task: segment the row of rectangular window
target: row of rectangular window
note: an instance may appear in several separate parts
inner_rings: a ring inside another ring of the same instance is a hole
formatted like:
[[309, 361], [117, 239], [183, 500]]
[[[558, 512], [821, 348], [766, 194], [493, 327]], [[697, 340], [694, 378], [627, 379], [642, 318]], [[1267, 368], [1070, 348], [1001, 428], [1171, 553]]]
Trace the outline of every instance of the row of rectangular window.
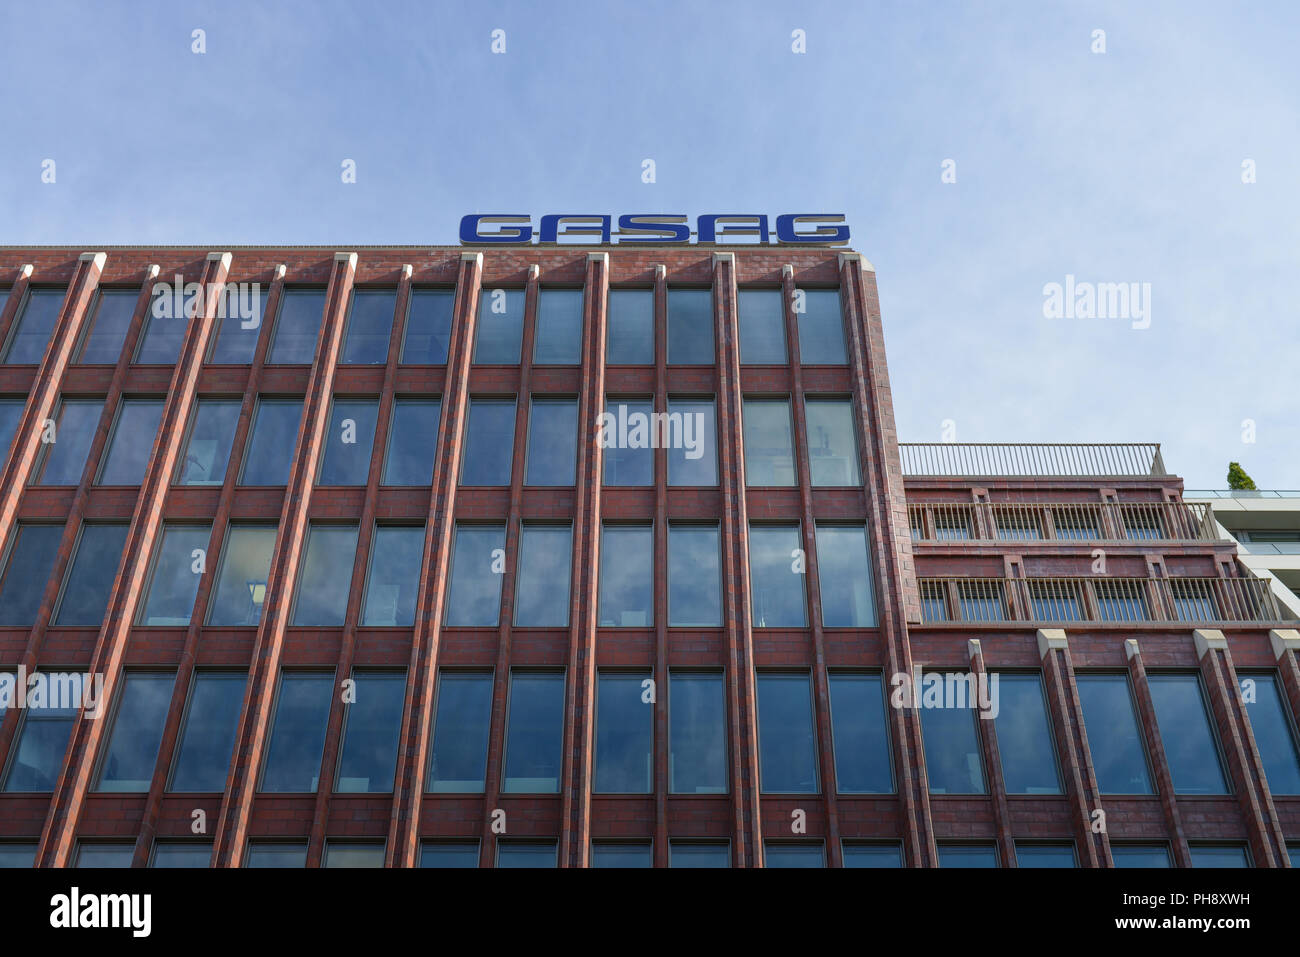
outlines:
[[[789, 308], [796, 318], [802, 365], [846, 365], [847, 357], [838, 289], [800, 289], [789, 304], [780, 289], [741, 289], [738, 303], [741, 361], [746, 364], [783, 365], [789, 362], [784, 321]], [[584, 289], [542, 286], [538, 296], [533, 362], [539, 365], [579, 365], [584, 317]], [[409, 298], [398, 361], [404, 364], [445, 365], [451, 339], [455, 294], [454, 289], [415, 287]], [[607, 363], [619, 365], [655, 364], [654, 290], [649, 288], [611, 288], [607, 305]], [[268, 365], [313, 363], [326, 305], [325, 288], [289, 286], [282, 293], [267, 356]], [[384, 365], [387, 359], [397, 304], [396, 289], [359, 287], [352, 292], [340, 359], [341, 364]], [[676, 365], [714, 364], [714, 305], [711, 289], [670, 287], [667, 296], [667, 362]], [[523, 288], [484, 288], [480, 292], [473, 360], [476, 364], [519, 364], [523, 338], [525, 295]], [[140, 290], [106, 287], [99, 290], [73, 361], [82, 364], [117, 364]], [[28, 291], [0, 357], [2, 364], [36, 364], [42, 360], [64, 302], [65, 288], [36, 286]], [[251, 364], [260, 335], [263, 306], [252, 290], [231, 286], [237, 296], [229, 299], [206, 361], [212, 364]], [[133, 360], [137, 364], [172, 364], [177, 361], [189, 320], [185, 309], [158, 308], [168, 300], [152, 299]]]

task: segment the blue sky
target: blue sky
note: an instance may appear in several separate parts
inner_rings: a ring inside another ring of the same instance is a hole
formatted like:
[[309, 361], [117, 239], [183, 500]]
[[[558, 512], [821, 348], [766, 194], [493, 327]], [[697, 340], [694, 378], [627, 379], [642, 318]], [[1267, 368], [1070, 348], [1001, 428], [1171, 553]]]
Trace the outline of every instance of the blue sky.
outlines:
[[[295, 244], [454, 243], [463, 212], [846, 212], [856, 247], [876, 265], [900, 438], [935, 442], [950, 419], [959, 441], [1162, 441], [1166, 463], [1193, 487], [1223, 487], [1227, 461], [1240, 460], [1262, 488], [1300, 488], [1299, 312], [1293, 283], [1300, 274], [1300, 4], [1288, 3], [580, 3], [170, 3], [4, 2], [0, 54], [5, 136], [0, 137], [0, 244]], [[1043, 286], [1071, 274], [1080, 281], [1151, 283], [1150, 328], [1135, 330], [1127, 319], [1045, 319]], [[506, 30], [506, 54], [491, 53], [491, 30]], [[641, 183], [642, 159], [656, 160], [657, 182]], [[341, 183], [342, 160], [356, 160], [357, 183]], [[57, 182], [41, 184], [41, 162], [56, 160]], [[206, 30], [207, 53], [191, 53], [193, 29]], [[1093, 29], [1106, 30], [1106, 53], [1091, 53]], [[791, 52], [792, 30], [805, 30], [807, 53]], [[956, 161], [956, 183], [941, 183], [943, 160]], [[1242, 184], [1243, 160], [1254, 160], [1257, 182]], [[1243, 441], [1243, 421], [1254, 422], [1254, 442]]]

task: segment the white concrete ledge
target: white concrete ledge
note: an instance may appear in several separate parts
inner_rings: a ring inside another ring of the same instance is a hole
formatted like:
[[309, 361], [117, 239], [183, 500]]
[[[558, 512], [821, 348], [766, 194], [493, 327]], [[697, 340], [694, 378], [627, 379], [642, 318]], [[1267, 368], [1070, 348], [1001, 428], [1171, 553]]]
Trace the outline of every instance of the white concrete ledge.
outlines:
[[1300, 631], [1292, 629], [1274, 629], [1269, 632], [1270, 641], [1275, 657], [1279, 660], [1288, 649], [1300, 656]]
[[1197, 659], [1203, 658], [1207, 651], [1214, 649], [1227, 651], [1227, 641], [1222, 631], [1214, 629], [1195, 629], [1193, 633]]
[[1038, 629], [1037, 634], [1037, 640], [1040, 658], [1047, 657], [1049, 652], [1056, 649], [1067, 650], [1069, 646], [1065, 629]]

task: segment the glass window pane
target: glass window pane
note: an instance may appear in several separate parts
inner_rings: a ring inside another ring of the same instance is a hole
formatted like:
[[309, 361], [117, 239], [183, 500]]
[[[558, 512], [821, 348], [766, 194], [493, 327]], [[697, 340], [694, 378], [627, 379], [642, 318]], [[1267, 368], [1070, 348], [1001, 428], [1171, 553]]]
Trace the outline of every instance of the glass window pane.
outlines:
[[480, 292], [475, 347], [473, 358], [474, 364], [518, 364], [520, 360], [525, 291], [521, 289], [482, 288]]
[[208, 360], [212, 364], [252, 364], [261, 331], [267, 301], [260, 283], [227, 283], [223, 302], [224, 310], [219, 306], [218, 327]]
[[505, 754], [505, 776], [502, 791], [508, 793], [558, 793], [562, 764], [565, 676], [562, 672], [550, 673], [516, 672], [511, 675]]
[[213, 847], [211, 843], [171, 842], [159, 842], [155, 845], [151, 867], [157, 868], [206, 868], [210, 866]]
[[714, 363], [714, 327], [712, 293], [711, 289], [669, 289], [667, 308], [668, 355], [667, 360], [669, 364], [685, 364], [708, 365]]
[[599, 440], [604, 451], [604, 484], [610, 486], [649, 486], [654, 484], [654, 457], [651, 428], [653, 407], [649, 400], [606, 399], [607, 424], [602, 430]]
[[367, 484], [378, 412], [378, 401], [374, 399], [345, 399], [336, 397], [332, 406], [330, 424], [325, 437], [319, 484], [323, 486], [363, 486]]
[[446, 613], [447, 625], [453, 627], [496, 627], [499, 620], [502, 575], [504, 571], [505, 526], [457, 526], [456, 532]]
[[653, 704], [643, 700], [643, 682], [651, 679], [650, 673], [597, 673], [596, 763], [594, 791], [598, 793], [649, 793], [653, 788]]
[[223, 484], [242, 404], [237, 400], [200, 399], [195, 412], [185, 454], [182, 460], [177, 484], [194, 486]]
[[386, 364], [396, 304], [396, 290], [383, 290], [363, 289], [353, 291], [351, 308], [340, 361], [341, 364], [361, 364], [382, 365]]
[[78, 485], [85, 468], [87, 457], [103, 408], [103, 400], [64, 399], [61, 403], [55, 428], [46, 446], [44, 459], [39, 469], [40, 473], [38, 485]]
[[746, 398], [743, 404], [745, 482], [747, 487], [790, 486], [797, 484], [795, 465], [789, 399], [750, 399]]
[[784, 302], [783, 291], [779, 290], [739, 290], [738, 295], [738, 311], [741, 363], [782, 365], [787, 363], [784, 322]]
[[358, 530], [356, 526], [313, 525], [309, 530], [293, 614], [292, 625], [300, 626], [340, 627], [344, 622], [355, 557]]
[[1016, 843], [1015, 848], [1017, 863], [1020, 868], [1072, 868], [1077, 866], [1073, 845], [1069, 844], [1024, 844]]
[[139, 290], [104, 289], [100, 292], [91, 321], [90, 330], [83, 342], [78, 362], [82, 364], [116, 364], [120, 356], [139, 295]]
[[583, 324], [583, 289], [540, 289], [538, 301], [537, 326], [535, 334], [534, 363], [538, 365], [576, 365], [581, 363], [580, 355]]
[[1165, 845], [1132, 845], [1112, 844], [1111, 848], [1113, 865], [1117, 868], [1167, 868], [1171, 866], [1168, 850]]
[[1153, 794], [1142, 738], [1126, 675], [1121, 674], [1094, 674], [1078, 673], [1076, 682], [1088, 740], [1088, 745], [1100, 794]]
[[481, 793], [484, 789], [493, 689], [493, 675], [489, 673], [465, 673], [442, 671], [439, 676], [438, 693], [428, 791], [443, 793]]
[[322, 326], [326, 292], [322, 289], [284, 289], [271, 347], [266, 361], [270, 364], [311, 364], [314, 359], [318, 337]]
[[805, 404], [808, 449], [812, 485], [817, 486], [855, 486], [861, 483], [851, 400], [831, 399], [807, 399]]
[[819, 586], [824, 627], [874, 627], [876, 623], [874, 601], [872, 564], [868, 553], [865, 527], [824, 525], [819, 523], [816, 527], [816, 536]]
[[194, 676], [169, 790], [175, 792], [222, 792], [225, 787], [246, 685], [245, 674], [198, 671]]
[[452, 289], [425, 289], [411, 290], [401, 361], [405, 364], [443, 365], [447, 363], [454, 309], [455, 293]]
[[628, 844], [594, 843], [592, 847], [592, 868], [649, 868], [653, 866], [651, 845], [647, 843]]
[[153, 576], [140, 620], [141, 625], [188, 625], [205, 563], [201, 559], [206, 552], [213, 529], [206, 525], [168, 525], [163, 528], [162, 540], [154, 561]]
[[38, 847], [37, 843], [0, 843], [0, 868], [29, 868], [34, 866], [36, 852]]
[[[961, 672], [947, 673], [932, 672], [925, 676], [936, 678], [935, 685], [922, 685], [921, 718], [924, 750], [930, 792], [937, 794], [987, 794], [976, 722], [980, 719], [974, 707], [977, 696], [972, 688], [973, 674]], [[926, 700], [937, 692], [937, 700]], [[937, 682], [942, 679], [942, 688]]]
[[0, 585], [0, 627], [32, 626], [39, 612], [44, 591], [52, 570], [64, 530], [63, 525], [37, 525], [19, 524], [14, 545], [12, 546]]
[[478, 843], [438, 843], [426, 842], [421, 845], [420, 868], [479, 868], [480, 849]]
[[215, 589], [208, 613], [208, 625], [213, 626], [250, 626], [258, 624], [266, 592], [270, 565], [278, 528], [271, 526], [243, 526], [231, 525], [226, 537]]
[[807, 623], [802, 556], [802, 542], [799, 526], [768, 526], [751, 524], [749, 528], [749, 549], [753, 627], [805, 627]]
[[766, 842], [764, 850], [764, 865], [769, 868], [823, 868], [825, 864], [823, 848], [820, 844], [791, 844]]
[[674, 841], [670, 843], [670, 868], [730, 868], [730, 849], [727, 843], [682, 842]]
[[339, 761], [336, 791], [354, 793], [384, 793], [393, 791], [399, 734], [406, 692], [406, 672], [354, 672], [354, 699], [346, 705], [344, 736]]
[[385, 843], [341, 843], [327, 842], [323, 862], [324, 868], [378, 868], [384, 866]]
[[650, 289], [615, 289], [609, 291], [607, 309], [607, 363], [612, 365], [621, 364], [650, 365], [654, 363], [654, 291]]
[[578, 426], [576, 400], [562, 399], [539, 399], [534, 397], [531, 404], [526, 466], [525, 484], [531, 486], [572, 486], [574, 482]]
[[189, 324], [190, 317], [198, 306], [198, 302], [185, 298], [179, 310], [159, 307], [172, 307], [171, 299], [155, 297], [144, 317], [145, 327], [133, 361], [138, 364], [172, 365], [177, 361]]
[[249, 845], [245, 866], [251, 868], [301, 868], [306, 866], [307, 845], [303, 843], [257, 843]]
[[1195, 674], [1148, 675], [1148, 683], [1161, 737], [1176, 794], [1225, 794], [1229, 792], [1214, 734], [1207, 713], [1199, 679]]
[[995, 675], [998, 683], [999, 709], [994, 721], [1006, 792], [1010, 794], [1061, 794], [1062, 790], [1052, 737], [1051, 725], [1039, 675], [1000, 673]]
[[28, 364], [35, 365], [41, 362], [49, 343], [66, 295], [66, 288], [31, 288], [16, 321], [5, 352], [4, 363], [12, 365]]
[[121, 405], [106, 457], [101, 467], [97, 484], [131, 486], [140, 485], [151, 456], [163, 408], [163, 399], [124, 399]]
[[287, 484], [296, 444], [302, 410], [302, 398], [259, 399], [248, 445], [240, 484], [250, 486], [283, 486]]
[[172, 695], [175, 673], [127, 673], [108, 743], [99, 771], [97, 790], [103, 792], [148, 792], [154, 771], [165, 722]]
[[954, 868], [998, 868], [998, 857], [995, 845], [952, 845], [938, 844], [939, 867]]
[[719, 531], [717, 526], [670, 525], [668, 536], [669, 555], [668, 574], [669, 625], [675, 627], [715, 627], [721, 624]]
[[884, 695], [881, 676], [876, 674], [833, 673], [829, 676], [829, 685], [837, 790], [841, 793], [889, 793], [894, 790]]
[[672, 672], [670, 676], [669, 693], [669, 771], [671, 792], [678, 794], [714, 794], [727, 792], [727, 733], [724, 679], [721, 673]]
[[804, 311], [797, 314], [801, 365], [826, 364], [842, 365], [847, 363], [843, 324], [838, 290], [804, 290]]
[[368, 626], [412, 627], [414, 623], [417, 596], [424, 550], [425, 526], [379, 526], [374, 533], [361, 624]]
[[649, 627], [653, 624], [654, 584], [653, 555], [653, 527], [649, 525], [603, 525], [600, 554], [599, 605], [599, 623], [601, 627]]
[[718, 482], [716, 440], [716, 422], [713, 400], [687, 400], [670, 398], [667, 434], [660, 439], [667, 444], [668, 484], [672, 486], [716, 486]]
[[130, 868], [134, 855], [134, 843], [120, 842], [102, 843], [78, 844], [75, 866], [79, 868]]
[[521, 529], [519, 567], [516, 589], [515, 625], [533, 627], [567, 627], [569, 619], [572, 530], [570, 526], [560, 526], [525, 524]]
[[435, 451], [440, 420], [440, 399], [399, 398], [394, 401], [391, 426], [382, 482], [386, 486], [427, 486], [432, 483]]
[[817, 757], [809, 675], [805, 673], [786, 674], [760, 673], [757, 680], [759, 731], [759, 749], [761, 790], [766, 793], [818, 793]]
[[1256, 746], [1262, 761], [1271, 793], [1279, 795], [1300, 795], [1300, 756], [1282, 691], [1275, 673], [1264, 674], [1252, 673], [1241, 676], [1243, 684], [1250, 681], [1253, 694], [1245, 698], [1245, 704]]
[[334, 675], [330, 673], [290, 673], [282, 674], [260, 790], [264, 792], [294, 792], [309, 793], [316, 792], [334, 684]]
[[7, 462], [7, 454], [10, 449], [25, 407], [25, 398], [2, 398], [0, 402], [0, 467]]
[[1193, 867], [1221, 868], [1248, 868], [1250, 864], [1245, 845], [1203, 845], [1191, 844], [1189, 848]]
[[903, 867], [901, 849], [898, 845], [844, 844], [842, 848], [843, 864], [844, 868], [899, 868]]
[[460, 484], [464, 486], [509, 486], [511, 482], [515, 419], [515, 402], [511, 399], [471, 399], [466, 430]]
[[16, 749], [8, 767], [4, 790], [13, 793], [53, 792], [61, 768], [78, 708], [85, 700], [85, 688], [76, 683], [84, 680], [83, 675], [51, 674], [47, 685], [53, 694], [45, 707], [35, 707], [30, 703], [21, 716], [22, 723], [16, 738]]
[[500, 841], [497, 847], [497, 868], [553, 868], [557, 866], [557, 846], [555, 842], [545, 843], [528, 843]]

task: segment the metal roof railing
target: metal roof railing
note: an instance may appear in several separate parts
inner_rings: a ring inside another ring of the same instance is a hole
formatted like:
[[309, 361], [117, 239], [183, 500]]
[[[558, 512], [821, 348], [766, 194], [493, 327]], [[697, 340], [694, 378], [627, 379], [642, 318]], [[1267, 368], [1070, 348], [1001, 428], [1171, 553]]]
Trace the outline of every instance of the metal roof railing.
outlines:
[[899, 443], [903, 475], [908, 476], [977, 477], [1105, 477], [1110, 478], [1167, 476], [1158, 443]]

